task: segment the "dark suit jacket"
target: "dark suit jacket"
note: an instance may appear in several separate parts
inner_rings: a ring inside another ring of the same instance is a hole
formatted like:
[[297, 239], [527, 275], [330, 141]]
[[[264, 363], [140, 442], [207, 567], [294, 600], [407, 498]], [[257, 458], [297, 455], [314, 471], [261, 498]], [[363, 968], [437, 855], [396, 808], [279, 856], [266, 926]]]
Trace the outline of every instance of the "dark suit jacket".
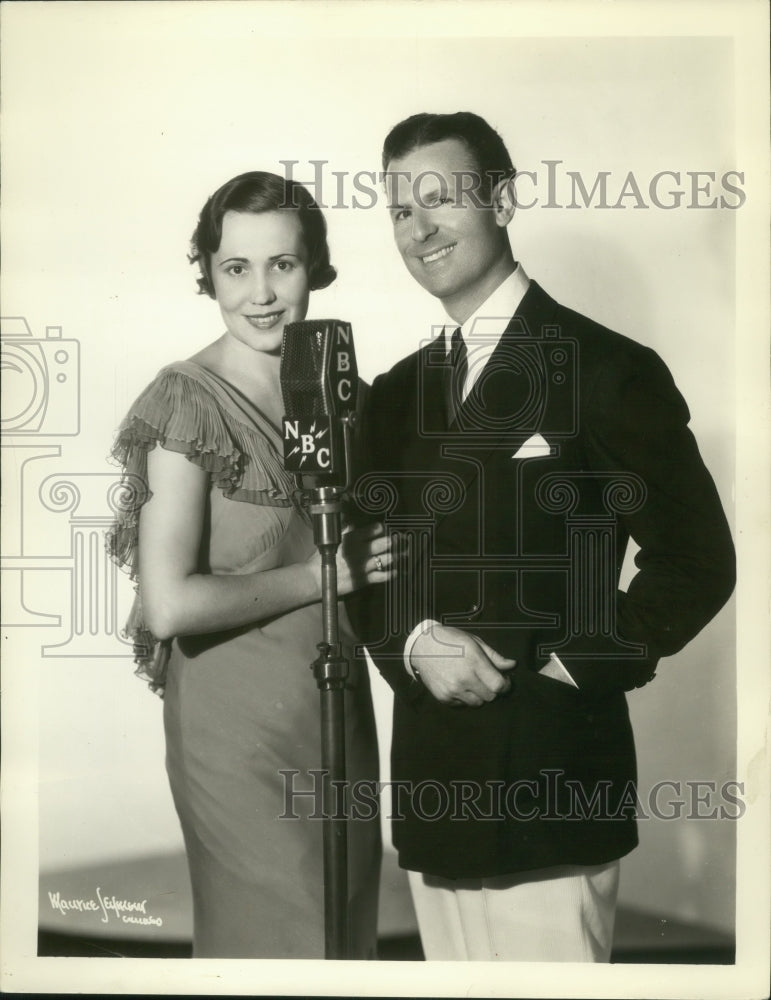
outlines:
[[[357, 496], [362, 516], [379, 518], [409, 539], [410, 564], [394, 585], [369, 587], [347, 600], [354, 626], [395, 693], [392, 762], [395, 800], [393, 834], [402, 867], [452, 877], [479, 877], [563, 864], [598, 864], [620, 857], [636, 846], [634, 745], [624, 692], [651, 680], [659, 658], [678, 652], [715, 614], [734, 589], [734, 549], [720, 502], [688, 426], [688, 408], [656, 353], [561, 306], [533, 282], [454, 424], [449, 427], [442, 396], [444, 348], [426, 346], [374, 381], [363, 415]], [[517, 662], [509, 693], [478, 709], [443, 705], [405, 671], [402, 656], [406, 635], [426, 617], [469, 631]], [[625, 594], [617, 586], [628, 537], [638, 543], [637, 574]], [[579, 690], [538, 673], [554, 651], [578, 682]]]

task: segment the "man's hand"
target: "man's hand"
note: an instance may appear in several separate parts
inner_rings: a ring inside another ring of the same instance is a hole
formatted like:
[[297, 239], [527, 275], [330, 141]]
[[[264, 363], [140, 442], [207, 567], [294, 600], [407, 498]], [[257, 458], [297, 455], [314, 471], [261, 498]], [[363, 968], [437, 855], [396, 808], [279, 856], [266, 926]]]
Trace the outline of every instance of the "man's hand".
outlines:
[[480, 639], [455, 628], [434, 624], [427, 632], [417, 638], [411, 651], [410, 662], [424, 684], [435, 698], [443, 703], [478, 707], [509, 690], [511, 681], [501, 672], [516, 666], [516, 661], [502, 656]]

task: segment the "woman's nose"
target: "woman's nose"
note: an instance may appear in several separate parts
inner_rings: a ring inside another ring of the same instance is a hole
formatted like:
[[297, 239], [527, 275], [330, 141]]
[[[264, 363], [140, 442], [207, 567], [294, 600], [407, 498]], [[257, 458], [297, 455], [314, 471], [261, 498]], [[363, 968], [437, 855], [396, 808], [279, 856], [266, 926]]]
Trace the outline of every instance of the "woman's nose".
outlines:
[[253, 278], [252, 285], [250, 291], [250, 296], [252, 303], [264, 305], [275, 301], [276, 297], [275, 293], [273, 289], [269, 274], [256, 272]]

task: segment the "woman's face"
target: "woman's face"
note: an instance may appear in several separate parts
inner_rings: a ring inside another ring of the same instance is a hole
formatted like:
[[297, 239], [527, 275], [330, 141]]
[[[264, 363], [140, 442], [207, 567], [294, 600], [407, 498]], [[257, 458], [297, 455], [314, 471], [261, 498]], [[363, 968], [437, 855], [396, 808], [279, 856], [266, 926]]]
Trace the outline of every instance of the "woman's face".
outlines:
[[220, 248], [211, 255], [211, 271], [215, 295], [229, 334], [257, 352], [279, 353], [285, 323], [303, 320], [307, 312], [309, 295], [308, 262], [301, 225], [296, 211], [289, 209], [258, 213], [227, 211], [223, 218]]

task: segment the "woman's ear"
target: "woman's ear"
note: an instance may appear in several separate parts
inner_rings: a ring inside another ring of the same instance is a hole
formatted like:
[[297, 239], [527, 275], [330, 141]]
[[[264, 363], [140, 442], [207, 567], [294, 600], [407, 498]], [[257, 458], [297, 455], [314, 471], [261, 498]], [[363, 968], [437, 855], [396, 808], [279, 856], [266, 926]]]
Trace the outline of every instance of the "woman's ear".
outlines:
[[513, 217], [516, 207], [514, 185], [514, 175], [500, 181], [494, 188], [492, 201], [496, 224], [501, 227], [505, 228]]

